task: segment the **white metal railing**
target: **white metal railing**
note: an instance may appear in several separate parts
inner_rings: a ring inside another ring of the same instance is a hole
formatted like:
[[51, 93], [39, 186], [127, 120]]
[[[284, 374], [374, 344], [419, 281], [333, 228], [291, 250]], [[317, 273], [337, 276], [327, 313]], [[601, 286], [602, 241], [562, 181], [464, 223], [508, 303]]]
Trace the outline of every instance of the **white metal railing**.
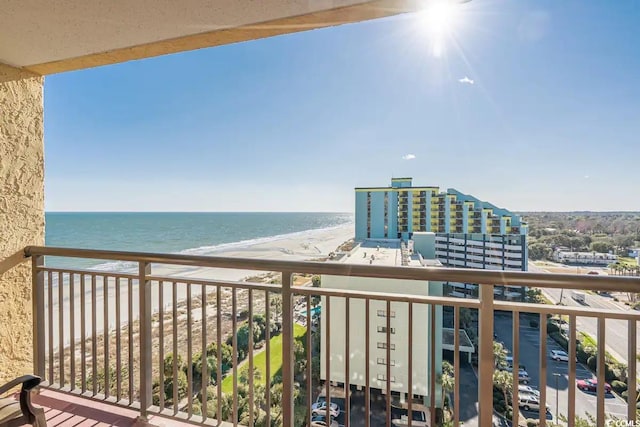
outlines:
[[[386, 361], [391, 361], [395, 338], [390, 331], [409, 332], [407, 360], [387, 363], [382, 392], [389, 397], [399, 385], [392, 382], [393, 370], [403, 363], [408, 372], [406, 390], [415, 390], [413, 332], [422, 325], [414, 325], [414, 312], [427, 306], [434, 326], [435, 307], [452, 307], [455, 348], [460, 349], [461, 309], [478, 310], [478, 417], [480, 426], [491, 425], [493, 413], [494, 319], [496, 312], [507, 312], [511, 315], [514, 367], [519, 365], [520, 313], [532, 313], [539, 317], [540, 402], [546, 402], [547, 344], [546, 315], [566, 315], [569, 319], [569, 343], [576, 343], [576, 317], [597, 318], [599, 344], [606, 341], [605, 319], [623, 319], [628, 323], [628, 390], [627, 420], [635, 420], [636, 367], [636, 327], [640, 312], [516, 303], [494, 300], [494, 286], [502, 285], [631, 292], [640, 289], [639, 278], [568, 275], [426, 267], [391, 267], [337, 263], [303, 262], [87, 250], [28, 246], [25, 251], [33, 262], [34, 371], [45, 379], [45, 386], [138, 408], [143, 419], [153, 413], [204, 424], [227, 420], [235, 425], [308, 425], [313, 397], [322, 391], [329, 401], [334, 394], [329, 381], [317, 379], [317, 351], [324, 352], [325, 373], [332, 372], [331, 327], [313, 331], [313, 300], [323, 297], [320, 318], [328, 323], [338, 306], [345, 321], [344, 381], [338, 386], [345, 390], [343, 422], [347, 427], [358, 404], [351, 402], [353, 370], [353, 336], [364, 339], [364, 398], [362, 412], [366, 425], [393, 425], [392, 398], [377, 409], [373, 396], [371, 360], [376, 361], [372, 348], [370, 323], [377, 313], [369, 311], [373, 304], [386, 304], [385, 330], [383, 344]], [[480, 284], [478, 299], [471, 299], [293, 286], [294, 273]], [[280, 284], [197, 279], [153, 274], [152, 265], [175, 265], [278, 272]], [[254, 333], [248, 333], [246, 362], [238, 355], [245, 345], [238, 342], [238, 332], [245, 320], [250, 332], [256, 327], [256, 314], [264, 314], [264, 344], [265, 360], [270, 361], [275, 351], [282, 354], [281, 375], [271, 372], [271, 363], [266, 363], [264, 378], [240, 377], [246, 366], [251, 374], [256, 364]], [[139, 266], [135, 272], [97, 271], [44, 266], [44, 256], [132, 261]], [[443, 418], [435, 398], [441, 385], [436, 374], [436, 330], [429, 333], [429, 382], [425, 400], [430, 425], [435, 425]], [[605, 345], [598, 345], [596, 417], [600, 426], [605, 421]], [[569, 345], [568, 384], [576, 383], [576, 345]], [[453, 393], [452, 423], [460, 423], [460, 383], [456, 381]], [[297, 336], [295, 305], [307, 307], [296, 314], [307, 319], [304, 339]], [[569, 387], [567, 418], [571, 426], [575, 417], [575, 387]], [[272, 324], [281, 323], [282, 344], [272, 349]], [[349, 313], [358, 304], [365, 304], [365, 317], [356, 322]], [[518, 402], [518, 373], [514, 369], [512, 402]], [[222, 376], [231, 376], [231, 395], [223, 392]], [[281, 377], [282, 395], [273, 395], [272, 381]], [[313, 348], [317, 333], [324, 333], [325, 348]], [[455, 377], [461, 372], [459, 352], [453, 352]], [[223, 335], [230, 332], [231, 354], [226, 356]], [[273, 399], [280, 400], [282, 412], [272, 413]], [[546, 409], [542, 404], [539, 413], [541, 425], [545, 425]], [[414, 399], [407, 399], [405, 411], [412, 415]], [[302, 356], [293, 353], [299, 341], [305, 349]], [[240, 419], [240, 404], [252, 408]], [[303, 370], [295, 363], [298, 356], [304, 359]], [[514, 424], [520, 417], [518, 409], [513, 411]], [[408, 313], [402, 326], [399, 312]], [[295, 408], [302, 407], [307, 411], [301, 417]], [[297, 404], [294, 395], [305, 396]], [[209, 367], [209, 357], [216, 363]]]

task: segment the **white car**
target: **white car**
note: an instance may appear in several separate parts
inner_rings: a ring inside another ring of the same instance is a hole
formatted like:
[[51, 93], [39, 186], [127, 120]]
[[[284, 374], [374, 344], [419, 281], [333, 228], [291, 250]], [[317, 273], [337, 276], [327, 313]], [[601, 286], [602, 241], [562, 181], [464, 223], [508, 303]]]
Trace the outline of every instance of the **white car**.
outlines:
[[520, 407], [526, 411], [533, 410], [539, 410], [540, 406], [540, 403], [539, 398], [532, 395], [525, 395], [527, 396], [523, 396], [519, 397], [519, 407]]
[[518, 392], [521, 394], [525, 395], [530, 395], [539, 396], [540, 392], [532, 387], [527, 385], [522, 384], [518, 384]]
[[[315, 415], [326, 416], [326, 401], [323, 401], [312, 404], [312, 415], [315, 416]], [[329, 413], [331, 417], [336, 418], [340, 415], [340, 407], [334, 403], [330, 403]]]
[[559, 350], [552, 350], [550, 353], [550, 358], [556, 361], [563, 361], [568, 362], [569, 358], [567, 353], [565, 351]]
[[311, 427], [339, 427], [339, 425], [337, 421], [333, 419], [332, 418], [328, 424], [326, 418], [327, 417], [318, 415], [319, 416], [313, 416], [311, 419]]
[[[411, 425], [417, 427], [429, 427], [426, 417], [426, 413], [422, 411], [413, 411], [413, 415]], [[391, 421], [393, 426], [400, 427], [408, 426], [409, 424], [408, 415], [401, 415], [400, 418], [395, 418]]]

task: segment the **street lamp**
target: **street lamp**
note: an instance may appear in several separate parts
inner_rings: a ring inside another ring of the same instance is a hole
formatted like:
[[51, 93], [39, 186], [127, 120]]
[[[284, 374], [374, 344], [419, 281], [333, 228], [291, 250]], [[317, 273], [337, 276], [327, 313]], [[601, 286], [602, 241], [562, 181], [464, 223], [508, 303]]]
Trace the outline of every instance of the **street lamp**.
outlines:
[[559, 377], [562, 375], [558, 373], [553, 373], [553, 375], [555, 378], [556, 398], [556, 408], [555, 421], [557, 425], [558, 423], [558, 414], [559, 402], [558, 389], [558, 385]]

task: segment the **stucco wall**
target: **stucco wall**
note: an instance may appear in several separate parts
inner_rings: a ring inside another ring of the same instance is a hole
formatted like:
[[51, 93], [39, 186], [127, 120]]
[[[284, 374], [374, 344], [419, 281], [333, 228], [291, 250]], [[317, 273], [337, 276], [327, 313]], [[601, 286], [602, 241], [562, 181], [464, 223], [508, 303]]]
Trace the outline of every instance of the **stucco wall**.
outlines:
[[[0, 261], [33, 244], [39, 245], [44, 244], [44, 160], [43, 137], [43, 77], [29, 76], [22, 72], [0, 64]], [[32, 356], [31, 279], [29, 262], [17, 266], [0, 276], [0, 384], [17, 375], [32, 371]]]

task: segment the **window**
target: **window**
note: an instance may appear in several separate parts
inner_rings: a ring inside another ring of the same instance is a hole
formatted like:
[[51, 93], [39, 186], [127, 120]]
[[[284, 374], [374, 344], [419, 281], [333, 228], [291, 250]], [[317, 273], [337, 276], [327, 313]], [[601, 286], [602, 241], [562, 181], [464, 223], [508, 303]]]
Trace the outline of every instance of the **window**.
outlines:
[[[385, 333], [387, 332], [387, 328], [384, 326], [378, 326], [377, 328], [377, 332], [381, 333]], [[393, 328], [390, 328], [390, 332], [391, 334], [395, 334], [395, 328], [391, 327]]]
[[[386, 310], [377, 310], [377, 316], [380, 317], [386, 317]], [[395, 312], [393, 311], [390, 312], [390, 317], [393, 318], [395, 318]]]
[[[381, 381], [386, 381], [386, 375], [384, 374], [378, 374], [377, 377], [378, 380]], [[395, 377], [393, 376], [391, 376], [389, 381], [391, 382], [395, 382]]]
[[[386, 365], [386, 359], [384, 358], [377, 358], [377, 364], [380, 365]], [[390, 364], [391, 366], [395, 366], [395, 360], [390, 360]]]
[[[387, 344], [383, 342], [378, 342], [377, 344], [377, 348], [380, 349], [385, 349], [387, 348]], [[390, 345], [390, 349], [393, 350], [395, 350], [395, 344], [391, 343]]]

